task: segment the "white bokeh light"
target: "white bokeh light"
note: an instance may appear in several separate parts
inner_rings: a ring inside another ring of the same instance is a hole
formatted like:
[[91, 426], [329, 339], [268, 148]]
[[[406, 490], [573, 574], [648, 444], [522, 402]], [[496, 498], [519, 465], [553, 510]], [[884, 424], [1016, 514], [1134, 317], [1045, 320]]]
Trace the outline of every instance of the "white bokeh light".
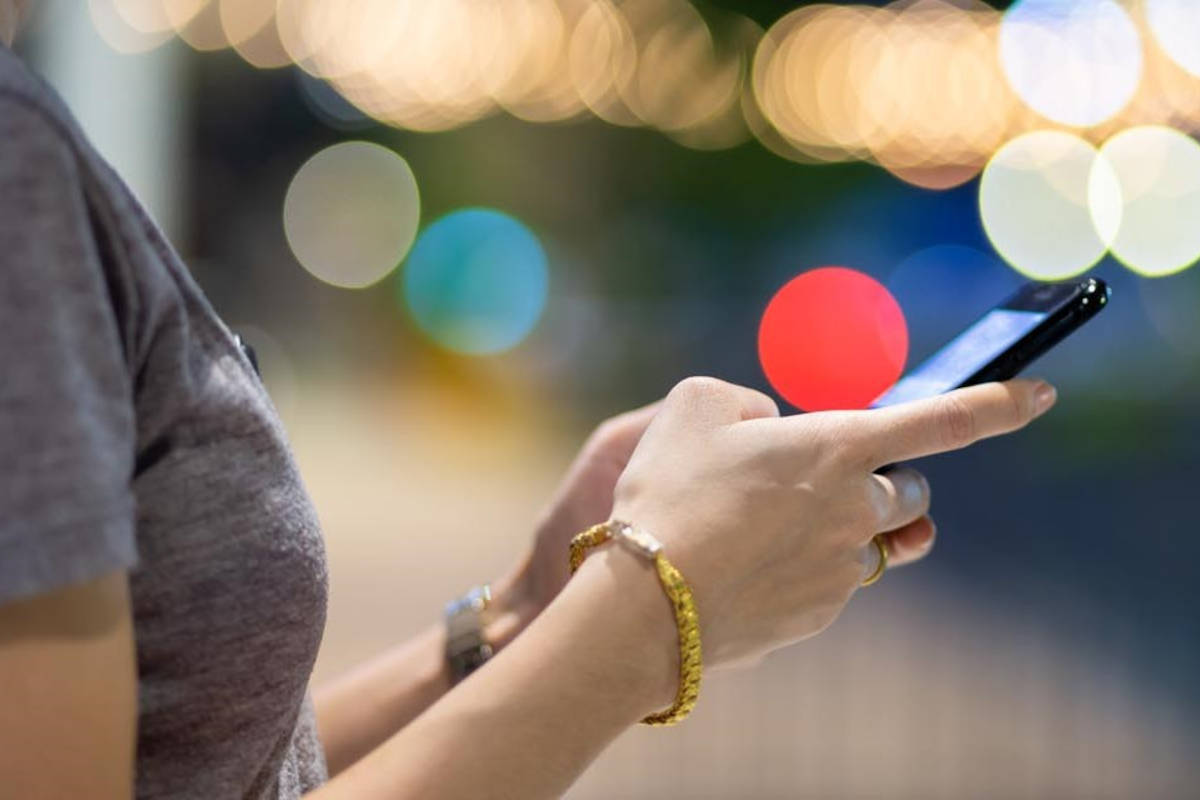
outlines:
[[1094, 207], [1112, 231], [1120, 225], [1120, 206], [1115, 204], [1112, 192], [1116, 179], [1107, 173], [1095, 147], [1075, 135], [1059, 131], [1038, 131], [1016, 138], [1000, 149], [985, 168], [980, 183], [980, 211], [985, 232], [999, 254], [1020, 273], [1038, 280], [1060, 280], [1080, 274], [1102, 258], [1108, 245], [1093, 220]]
[[383, 146], [361, 141], [339, 143], [317, 153], [298, 170], [288, 189], [284, 204], [283, 221], [288, 242], [299, 263], [314, 276], [327, 283], [344, 288], [363, 288], [381, 280], [399, 264], [413, 243], [420, 215], [419, 193], [413, 173], [403, 158]]
[[1191, 74], [1200, 76], [1200, 3], [1195, 0], [1144, 0], [1144, 14], [1150, 29], [1162, 50], [1176, 63]]
[[1126, 11], [1113, 0], [1020, 0], [1005, 13], [1000, 27], [1000, 51], [1003, 70], [1012, 88], [1028, 106], [1049, 119], [1071, 126], [1088, 127], [1104, 121], [1122, 109], [1133, 96], [1141, 80], [1143, 60], [1142, 45], [1136, 26]]
[[1093, 192], [1092, 203], [1097, 227], [1107, 236], [1113, 256], [1139, 274], [1151, 277], [1168, 275], [1185, 269], [1200, 258], [1200, 144], [1179, 130], [1161, 126], [1141, 126], [1122, 131], [1103, 144], [1097, 166], [1112, 176], [1099, 180], [1113, 183], [1119, 208], [1114, 225], [1110, 202], [1106, 204], [1101, 193]]

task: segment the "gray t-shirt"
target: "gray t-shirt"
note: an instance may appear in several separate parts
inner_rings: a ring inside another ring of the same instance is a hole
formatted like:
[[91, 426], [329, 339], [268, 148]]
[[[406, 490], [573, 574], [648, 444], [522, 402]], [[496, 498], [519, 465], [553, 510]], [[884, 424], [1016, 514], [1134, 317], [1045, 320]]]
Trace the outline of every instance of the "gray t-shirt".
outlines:
[[121, 181], [89, 146], [59, 99], [8, 50], [0, 45], [0, 605], [122, 569], [130, 571], [138, 672], [137, 797], [142, 798], [294, 798], [324, 781], [327, 772], [305, 691], [324, 626], [327, 577], [320, 531], [273, 408], [250, 363], [183, 266]]

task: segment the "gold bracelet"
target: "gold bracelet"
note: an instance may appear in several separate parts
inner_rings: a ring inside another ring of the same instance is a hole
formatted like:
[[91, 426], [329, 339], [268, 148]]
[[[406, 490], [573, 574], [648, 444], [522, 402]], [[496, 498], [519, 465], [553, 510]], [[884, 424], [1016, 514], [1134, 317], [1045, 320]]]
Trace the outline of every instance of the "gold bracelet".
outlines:
[[692, 710], [697, 702], [702, 670], [702, 658], [698, 617], [692, 591], [682, 575], [663, 555], [662, 546], [653, 536], [624, 522], [613, 520], [592, 527], [575, 536], [570, 544], [569, 562], [572, 575], [580, 567], [590, 549], [615, 539], [640, 556], [653, 560], [662, 586], [672, 604], [677, 625], [680, 654], [680, 669], [679, 684], [674, 704], [668, 709], [645, 717], [642, 722], [648, 725], [673, 725], [683, 720]]

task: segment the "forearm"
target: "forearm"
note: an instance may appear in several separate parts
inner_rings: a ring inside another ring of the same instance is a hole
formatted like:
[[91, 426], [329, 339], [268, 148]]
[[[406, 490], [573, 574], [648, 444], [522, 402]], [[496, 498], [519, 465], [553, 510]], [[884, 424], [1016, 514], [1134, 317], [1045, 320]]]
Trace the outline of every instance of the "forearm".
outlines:
[[559, 797], [611, 740], [642, 716], [669, 704], [674, 693], [678, 654], [671, 611], [652, 568], [627, 553], [610, 548], [592, 557], [572, 582], [523, 635], [476, 674], [313, 796], [322, 800], [380, 800], [384, 798]]
[[[319, 732], [331, 776], [335, 775], [377, 747], [434, 703], [451, 688], [451, 678], [445, 662], [445, 627], [438, 622], [409, 640], [356, 668], [314, 692]], [[526, 589], [525, 566], [519, 566], [510, 575], [493, 584], [493, 618], [484, 634], [498, 651], [506, 647], [537, 613]]]

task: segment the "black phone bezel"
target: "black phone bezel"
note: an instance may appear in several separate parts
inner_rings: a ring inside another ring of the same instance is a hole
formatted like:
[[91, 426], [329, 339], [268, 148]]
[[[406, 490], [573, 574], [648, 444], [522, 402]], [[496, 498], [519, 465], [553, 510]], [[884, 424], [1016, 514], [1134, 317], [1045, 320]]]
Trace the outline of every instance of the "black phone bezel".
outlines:
[[1029, 283], [996, 307], [1002, 309], [1045, 312], [1048, 316], [1034, 328], [999, 355], [962, 382], [960, 387], [993, 381], [1007, 380], [1016, 376], [1042, 355], [1095, 315], [1107, 304], [1111, 291], [1107, 284], [1099, 278], [1090, 277], [1080, 282], [1072, 283]]

